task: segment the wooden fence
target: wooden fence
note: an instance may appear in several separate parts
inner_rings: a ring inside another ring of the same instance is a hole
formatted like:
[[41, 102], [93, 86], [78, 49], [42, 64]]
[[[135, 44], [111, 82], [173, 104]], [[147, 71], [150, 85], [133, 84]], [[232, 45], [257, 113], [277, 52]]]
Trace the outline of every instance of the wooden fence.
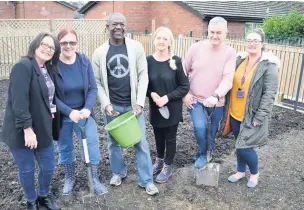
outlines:
[[[288, 100], [292, 102], [295, 100], [297, 93], [298, 85], [301, 84], [299, 95], [299, 101], [304, 103], [304, 89], [303, 80], [300, 80], [301, 65], [303, 61], [303, 48], [297, 47], [269, 44], [265, 44], [265, 51], [271, 51], [281, 59], [281, 66], [279, 72], [279, 86], [277, 98], [277, 102], [285, 101]], [[31, 36], [12, 36], [0, 37], [0, 77], [3, 79], [8, 78], [11, 67], [19, 58], [21, 56], [25, 54], [30, 41], [35, 37]], [[105, 42], [108, 38], [107, 34], [95, 33], [79, 33], [79, 51], [84, 53], [91, 57], [95, 49]], [[175, 54], [183, 58], [191, 45], [196, 42], [202, 40], [202, 38], [178, 37], [175, 40]], [[153, 54], [154, 49], [151, 35], [135, 35], [129, 34], [128, 36], [142, 43], [147, 55]], [[244, 51], [244, 42], [233, 40], [227, 40], [226, 43], [233, 47], [238, 51]]]
[[25, 19], [27, 20], [21, 19], [9, 19], [7, 20], [0, 20], [0, 37], [23, 36], [34, 36], [43, 31], [50, 32], [56, 34], [63, 28], [73, 28], [77, 33], [82, 34], [102, 33], [106, 33], [106, 20], [94, 19]]

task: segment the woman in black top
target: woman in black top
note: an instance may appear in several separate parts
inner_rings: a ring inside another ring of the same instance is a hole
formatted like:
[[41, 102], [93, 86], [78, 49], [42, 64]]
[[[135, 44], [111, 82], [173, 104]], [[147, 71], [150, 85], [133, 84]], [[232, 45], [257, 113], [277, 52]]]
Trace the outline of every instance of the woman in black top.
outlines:
[[155, 136], [157, 151], [157, 156], [153, 168], [153, 174], [159, 173], [155, 181], [159, 183], [165, 183], [172, 174], [172, 165], [176, 150], [176, 136], [179, 122], [183, 121], [182, 114], [182, 98], [189, 92], [189, 82], [183, 70], [181, 59], [178, 57], [173, 55], [174, 38], [172, 33], [167, 27], [161, 27], [156, 30], [153, 38], [156, 51], [154, 54], [147, 57], [148, 66], [149, 84], [147, 94], [149, 98], [150, 110], [150, 122], [153, 127]]
[[[31, 43], [26, 57], [20, 59], [13, 67], [11, 71], [7, 102], [6, 107], [1, 138], [8, 146], [18, 167], [19, 173], [19, 180], [27, 200], [27, 205], [28, 209], [38, 209], [38, 203], [48, 209], [60, 209], [58, 205], [52, 201], [48, 195], [55, 166], [55, 157], [54, 152], [53, 139], [58, 139], [60, 124], [59, 114], [56, 110], [55, 100], [54, 99], [55, 89], [53, 81], [53, 76], [57, 73], [56, 65], [59, 59], [60, 49], [57, 39], [48, 33], [40, 33]], [[35, 188], [35, 158], [39, 166], [38, 183], [38, 198]]]

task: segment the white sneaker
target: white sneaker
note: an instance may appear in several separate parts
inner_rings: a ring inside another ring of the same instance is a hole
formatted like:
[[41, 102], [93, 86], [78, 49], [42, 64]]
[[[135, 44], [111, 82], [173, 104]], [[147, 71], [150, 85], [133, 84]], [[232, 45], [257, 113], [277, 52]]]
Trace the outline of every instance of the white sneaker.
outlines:
[[113, 175], [113, 176], [110, 181], [110, 185], [114, 186], [118, 186], [121, 185], [122, 179], [123, 178], [119, 175]]
[[157, 187], [152, 183], [150, 184], [148, 184], [145, 189], [146, 189], [146, 193], [150, 195], [154, 195], [159, 193], [159, 191]]

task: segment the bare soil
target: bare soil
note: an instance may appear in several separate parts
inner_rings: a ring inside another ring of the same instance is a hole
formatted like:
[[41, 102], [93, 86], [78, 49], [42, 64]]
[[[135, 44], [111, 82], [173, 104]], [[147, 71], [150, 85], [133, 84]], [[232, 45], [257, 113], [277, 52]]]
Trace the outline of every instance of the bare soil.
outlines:
[[[179, 126], [177, 142], [178, 143], [173, 175], [166, 184], [158, 185], [160, 192], [157, 196], [152, 197], [148, 195], [138, 186], [135, 166], [134, 149], [124, 149], [124, 155], [128, 168], [128, 177], [124, 179], [122, 185], [115, 188], [108, 185], [111, 177], [103, 119], [99, 106], [95, 105], [95, 112], [100, 134], [100, 147], [102, 152], [101, 177], [108, 187], [109, 193], [104, 196], [97, 196], [85, 199], [85, 205], [82, 199], [88, 192], [86, 174], [78, 152], [77, 157], [77, 182], [74, 195], [68, 198], [61, 198], [60, 193], [62, 188], [64, 175], [62, 169], [58, 166], [55, 172], [51, 190], [51, 194], [61, 205], [63, 209], [95, 209], [140, 210], [157, 210], [218, 209], [304, 209], [304, 129], [304, 115], [296, 112], [278, 107], [274, 107], [270, 129], [269, 144], [257, 150], [259, 155], [260, 165], [260, 184], [254, 189], [247, 189], [245, 179], [236, 184], [229, 183], [226, 178], [235, 171], [234, 141], [232, 137], [216, 139], [216, 154], [215, 161], [221, 164], [220, 180], [218, 188], [202, 186], [196, 186], [193, 177], [193, 157], [196, 152], [196, 145], [191, 121], [188, 112], [184, 110], [184, 122]], [[0, 209], [8, 210], [26, 209], [23, 192], [18, 183], [17, 168], [5, 144], [0, 143]], [[7, 96], [8, 80], [1, 80], [0, 85], [0, 104], [2, 112], [0, 112], [1, 126], [3, 118]], [[151, 156], [155, 157], [155, 145], [153, 132], [147, 119], [147, 138], [150, 144]], [[75, 139], [75, 146], [78, 151], [78, 143]], [[146, 120], [148, 112], [145, 108]]]

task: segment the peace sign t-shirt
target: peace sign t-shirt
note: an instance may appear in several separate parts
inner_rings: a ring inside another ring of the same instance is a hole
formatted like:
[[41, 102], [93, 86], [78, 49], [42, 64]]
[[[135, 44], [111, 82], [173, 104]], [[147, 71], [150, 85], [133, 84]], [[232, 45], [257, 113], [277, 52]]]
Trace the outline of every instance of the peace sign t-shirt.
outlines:
[[131, 105], [131, 97], [130, 76], [129, 63], [127, 49], [125, 44], [117, 46], [111, 44], [108, 52], [106, 60], [107, 64], [107, 71], [108, 83], [110, 99], [111, 103], [118, 105]]

